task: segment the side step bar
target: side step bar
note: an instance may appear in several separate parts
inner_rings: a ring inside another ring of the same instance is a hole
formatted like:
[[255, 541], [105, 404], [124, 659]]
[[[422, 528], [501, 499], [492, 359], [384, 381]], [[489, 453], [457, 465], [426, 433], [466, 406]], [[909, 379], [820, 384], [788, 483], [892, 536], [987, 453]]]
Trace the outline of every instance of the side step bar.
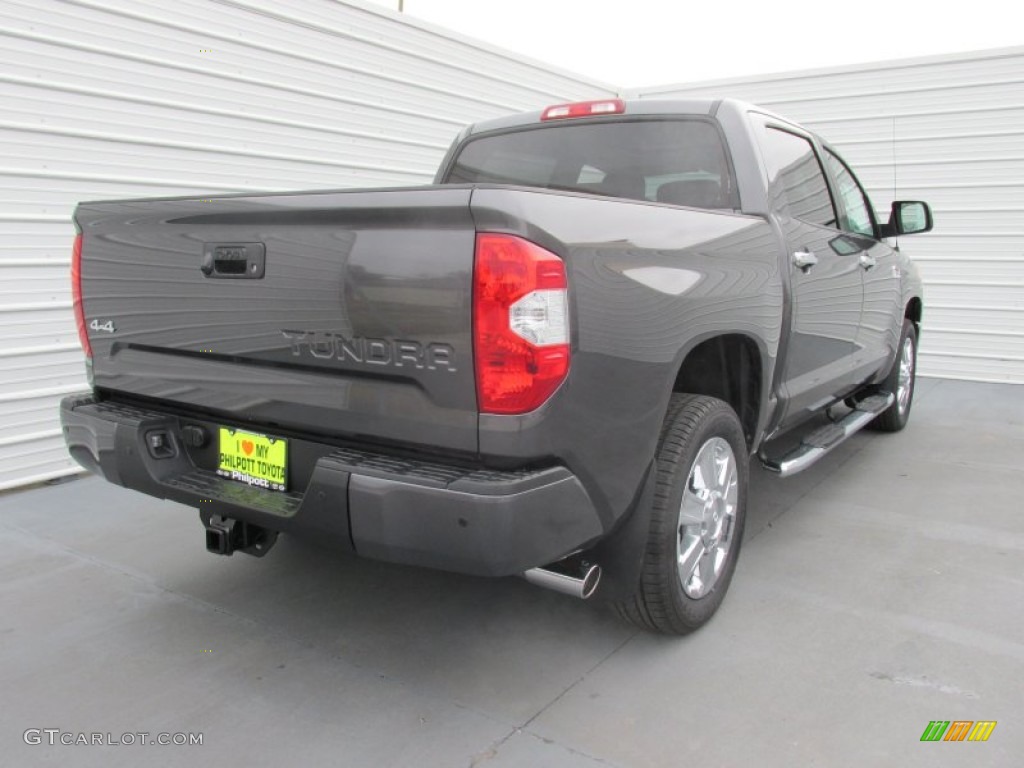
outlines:
[[894, 395], [890, 393], [881, 393], [861, 400], [853, 410], [837, 422], [824, 426], [804, 437], [800, 445], [789, 453], [778, 459], [773, 459], [764, 455], [760, 456], [763, 467], [777, 473], [782, 477], [787, 477], [807, 469], [854, 434], [866, 426], [894, 402]]

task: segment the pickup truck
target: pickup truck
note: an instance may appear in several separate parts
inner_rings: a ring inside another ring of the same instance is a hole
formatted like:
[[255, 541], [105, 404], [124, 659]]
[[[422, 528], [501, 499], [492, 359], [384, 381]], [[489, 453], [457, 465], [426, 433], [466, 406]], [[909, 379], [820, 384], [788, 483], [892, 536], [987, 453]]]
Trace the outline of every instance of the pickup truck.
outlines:
[[896, 201], [882, 223], [851, 168], [825, 140], [779, 116], [737, 100], [629, 101], [615, 99], [562, 105], [471, 125], [456, 138], [429, 187], [90, 202], [77, 206], [72, 268], [73, 305], [92, 390], [61, 402], [62, 427], [72, 457], [113, 483], [198, 508], [209, 552], [265, 555], [280, 532], [307, 536], [363, 557], [490, 577], [518, 576], [576, 597], [599, 597], [627, 620], [649, 630], [684, 635], [714, 615], [730, 583], [740, 550], [752, 457], [783, 477], [804, 469], [862, 427], [900, 431], [910, 416], [923, 297], [918, 272], [893, 240], [932, 228], [932, 211], [920, 201]]

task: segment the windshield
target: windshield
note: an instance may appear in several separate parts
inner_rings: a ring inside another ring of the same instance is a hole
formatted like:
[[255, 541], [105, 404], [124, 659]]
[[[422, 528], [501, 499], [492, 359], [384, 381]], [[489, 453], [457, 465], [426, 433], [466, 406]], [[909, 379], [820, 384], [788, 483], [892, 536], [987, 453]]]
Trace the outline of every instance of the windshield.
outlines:
[[721, 137], [713, 121], [691, 118], [555, 124], [478, 137], [467, 142], [459, 152], [445, 183], [502, 183], [572, 191], [703, 208], [738, 208], [738, 201]]

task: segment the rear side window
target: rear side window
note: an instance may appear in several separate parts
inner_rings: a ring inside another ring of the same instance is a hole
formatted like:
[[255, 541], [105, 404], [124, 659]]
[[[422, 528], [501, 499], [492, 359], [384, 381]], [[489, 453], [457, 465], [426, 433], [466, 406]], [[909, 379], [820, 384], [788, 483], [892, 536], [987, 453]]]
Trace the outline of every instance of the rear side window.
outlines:
[[764, 147], [769, 176], [769, 192], [778, 207], [786, 207], [792, 217], [814, 224], [836, 228], [837, 222], [835, 210], [824, 172], [813, 146], [806, 138], [790, 132], [768, 126], [764, 133]]
[[468, 141], [459, 152], [445, 183], [502, 183], [581, 192], [703, 208], [739, 208], [738, 198], [721, 136], [715, 124], [707, 119], [663, 119], [606, 122], [564, 123], [483, 136]]

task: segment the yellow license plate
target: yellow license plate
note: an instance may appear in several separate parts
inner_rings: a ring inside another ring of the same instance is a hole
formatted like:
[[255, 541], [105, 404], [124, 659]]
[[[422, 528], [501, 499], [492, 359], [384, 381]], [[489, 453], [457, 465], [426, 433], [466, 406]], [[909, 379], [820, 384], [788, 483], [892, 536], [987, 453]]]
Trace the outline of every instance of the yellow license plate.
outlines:
[[283, 439], [270, 437], [260, 434], [220, 427], [219, 432], [219, 465], [216, 474], [254, 486], [280, 491], [287, 490], [287, 442]]

